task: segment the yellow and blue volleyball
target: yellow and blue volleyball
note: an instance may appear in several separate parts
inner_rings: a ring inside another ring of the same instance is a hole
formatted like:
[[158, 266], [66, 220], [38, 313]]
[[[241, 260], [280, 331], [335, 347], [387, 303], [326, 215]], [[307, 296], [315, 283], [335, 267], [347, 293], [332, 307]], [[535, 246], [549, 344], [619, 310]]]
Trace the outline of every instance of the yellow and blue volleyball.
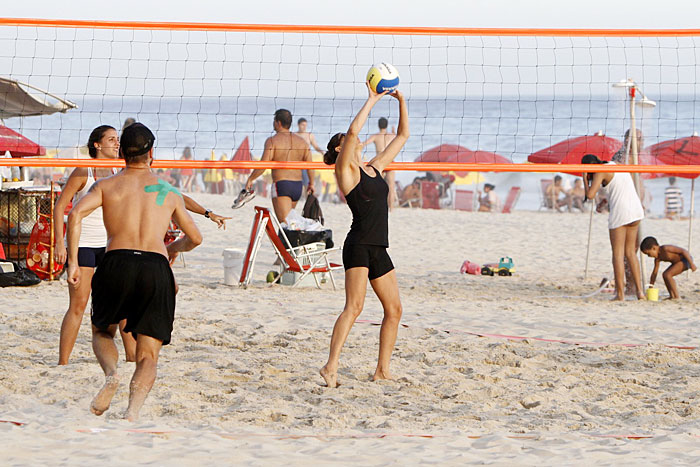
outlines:
[[390, 64], [382, 62], [371, 67], [367, 74], [367, 80], [372, 90], [380, 94], [386, 91], [393, 92], [398, 88], [399, 82], [399, 76], [398, 72], [394, 66]]

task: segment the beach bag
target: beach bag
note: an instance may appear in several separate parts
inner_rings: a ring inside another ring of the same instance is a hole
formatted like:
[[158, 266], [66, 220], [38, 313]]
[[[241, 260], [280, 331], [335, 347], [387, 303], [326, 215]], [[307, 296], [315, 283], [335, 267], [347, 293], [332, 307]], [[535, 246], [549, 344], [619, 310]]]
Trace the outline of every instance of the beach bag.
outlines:
[[32, 271], [19, 265], [19, 263], [13, 261], [11, 262], [14, 266], [14, 272], [4, 273], [0, 272], [0, 287], [23, 286], [32, 286], [40, 283], [41, 279]]
[[308, 194], [303, 210], [303, 217], [319, 221], [324, 226], [324, 219], [320, 204], [317, 198], [312, 194]]

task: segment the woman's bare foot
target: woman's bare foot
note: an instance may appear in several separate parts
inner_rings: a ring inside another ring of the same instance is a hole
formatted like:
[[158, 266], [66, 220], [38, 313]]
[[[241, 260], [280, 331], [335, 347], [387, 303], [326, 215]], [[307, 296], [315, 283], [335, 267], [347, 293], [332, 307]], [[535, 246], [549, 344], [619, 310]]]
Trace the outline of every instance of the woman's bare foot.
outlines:
[[382, 371], [384, 370], [377, 369], [374, 374], [372, 378], [372, 381], [385, 380], [389, 380], [393, 379], [391, 375], [388, 370], [386, 371]]
[[625, 296], [623, 295], [617, 295], [617, 294], [610, 300], [613, 301], [625, 301]]
[[319, 373], [323, 378], [329, 388], [335, 388], [338, 386], [337, 377], [337, 371], [332, 371], [328, 369], [328, 365], [326, 365], [320, 369]]
[[92, 401], [90, 407], [92, 413], [98, 416], [102, 415], [109, 407], [112, 399], [117, 391], [119, 383], [118, 375], [116, 373], [106, 377], [104, 385]]

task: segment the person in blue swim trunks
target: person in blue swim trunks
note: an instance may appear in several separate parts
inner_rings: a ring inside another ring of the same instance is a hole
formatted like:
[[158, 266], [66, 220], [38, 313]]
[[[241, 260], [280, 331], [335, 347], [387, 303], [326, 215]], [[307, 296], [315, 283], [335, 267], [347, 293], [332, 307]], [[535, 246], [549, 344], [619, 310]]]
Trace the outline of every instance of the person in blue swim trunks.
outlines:
[[[290, 131], [292, 120], [292, 115], [290, 111], [285, 109], [280, 109], [275, 112], [273, 126], [276, 134], [266, 140], [261, 161], [268, 161], [290, 162], [295, 161], [312, 161], [311, 153], [308, 145], [304, 139]], [[280, 222], [285, 222], [288, 214], [294, 208], [301, 197], [303, 189], [302, 169], [272, 169], [273, 186], [272, 191], [272, 202], [275, 213]], [[264, 169], [256, 169], [251, 174], [246, 183], [246, 190], [251, 191], [254, 181], [264, 173]], [[307, 190], [310, 194], [314, 192], [314, 170], [308, 170], [309, 184]]]

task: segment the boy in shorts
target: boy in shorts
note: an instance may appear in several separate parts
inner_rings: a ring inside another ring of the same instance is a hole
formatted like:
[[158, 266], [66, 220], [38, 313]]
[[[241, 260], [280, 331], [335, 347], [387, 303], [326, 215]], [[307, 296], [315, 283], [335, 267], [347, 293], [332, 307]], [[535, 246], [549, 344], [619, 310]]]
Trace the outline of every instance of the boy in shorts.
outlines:
[[656, 238], [649, 236], [643, 240], [640, 247], [642, 252], [648, 256], [655, 259], [654, 266], [650, 280], [650, 284], [654, 285], [661, 261], [672, 263], [663, 273], [662, 276], [670, 295], [670, 299], [676, 299], [680, 298], [674, 277], [689, 269], [696, 271], [696, 266], [691, 255], [686, 249], [672, 245], [664, 245], [660, 246]]

